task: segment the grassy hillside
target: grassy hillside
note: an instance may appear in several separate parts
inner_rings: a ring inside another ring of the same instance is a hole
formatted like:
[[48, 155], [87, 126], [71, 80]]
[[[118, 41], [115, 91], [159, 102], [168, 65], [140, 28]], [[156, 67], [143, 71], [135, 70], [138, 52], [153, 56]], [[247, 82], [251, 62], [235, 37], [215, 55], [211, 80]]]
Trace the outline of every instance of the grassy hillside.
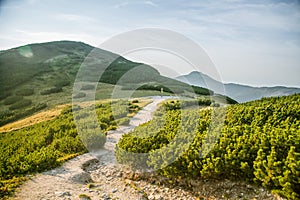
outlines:
[[[73, 85], [79, 68], [84, 61], [89, 62], [95, 68], [86, 74], [86, 78], [94, 76], [94, 70], [103, 70], [102, 76], [96, 92], [96, 99], [110, 98], [117, 83], [118, 87], [127, 94], [135, 90], [134, 96], [157, 95], [163, 86], [165, 91], [164, 95], [172, 95], [174, 92], [178, 94], [189, 95], [196, 93], [200, 95], [208, 95], [213, 92], [203, 88], [197, 87], [192, 88], [186, 84], [160, 75], [158, 71], [150, 66], [139, 63], [132, 62], [115, 54], [96, 48], [80, 42], [64, 41], [36, 44], [31, 44], [0, 52], [0, 126], [32, 114], [47, 107], [51, 107], [61, 104], [70, 103], [72, 98]], [[82, 88], [79, 97], [84, 96], [87, 91], [93, 88], [87, 84]], [[89, 54], [92, 50], [97, 54]], [[107, 69], [104, 71], [105, 66], [108, 65]]]
[[[239, 179], [261, 185], [289, 199], [299, 199], [300, 189], [300, 94], [284, 97], [268, 98], [238, 105], [233, 105], [226, 107], [226, 115], [224, 124], [215, 123], [214, 127], [209, 127], [212, 120], [212, 109], [192, 110], [188, 109], [178, 110], [176, 105], [165, 104], [167, 111], [165, 115], [156, 118], [122, 137], [117, 146], [116, 153], [118, 161], [136, 168], [160, 168], [159, 173], [175, 181], [185, 177], [192, 179]], [[203, 141], [215, 141], [209, 154], [204, 154], [209, 145], [202, 147]], [[149, 153], [140, 157], [132, 156], [126, 152], [141, 153]], [[169, 167], [163, 164], [172, 162], [171, 154], [177, 157]], [[213, 108], [220, 111], [225, 108]], [[208, 136], [208, 130], [212, 130]]]

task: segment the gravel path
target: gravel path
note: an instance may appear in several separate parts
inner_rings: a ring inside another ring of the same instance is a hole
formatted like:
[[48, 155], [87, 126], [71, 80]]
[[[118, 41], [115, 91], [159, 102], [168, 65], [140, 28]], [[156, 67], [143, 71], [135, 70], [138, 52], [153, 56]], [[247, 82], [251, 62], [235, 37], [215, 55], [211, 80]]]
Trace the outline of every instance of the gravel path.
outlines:
[[[158, 104], [168, 97], [152, 97], [153, 102], [149, 104], [132, 118], [129, 126], [120, 126], [117, 130], [108, 132], [107, 141], [103, 150], [97, 152], [89, 153], [79, 156], [67, 162], [61, 167], [39, 174], [33, 177], [19, 188], [15, 194], [15, 199], [23, 200], [26, 199], [30, 200], [39, 199], [84, 199], [84, 193], [92, 199], [109, 199], [109, 195], [113, 194], [121, 199], [134, 199], [139, 198], [140, 195], [132, 188], [133, 192], [129, 192], [121, 188], [125, 181], [120, 180], [116, 180], [116, 177], [112, 177], [112, 175], [122, 178], [114, 154], [114, 148], [118, 141], [124, 133], [127, 133], [135, 127], [150, 120], [153, 112], [157, 109]], [[90, 169], [92, 165], [97, 166], [97, 169]]]
[[117, 130], [108, 132], [107, 141], [103, 150], [82, 155], [66, 162], [63, 166], [34, 176], [20, 187], [15, 194], [14, 200], [60, 200], [67, 199], [90, 200], [88, 199], [96, 200], [100, 199], [145, 200], [183, 199], [185, 200], [206, 199], [280, 199], [261, 188], [257, 188], [246, 184], [247, 183], [232, 182], [228, 180], [218, 181], [196, 181], [187, 183], [192, 186], [192, 190], [186, 190], [179, 185], [174, 187], [163, 183], [166, 182], [163, 178], [152, 174], [145, 174], [134, 173], [130, 170], [117, 164], [114, 152], [114, 148], [123, 133], [127, 133], [135, 127], [150, 120], [153, 112], [157, 109], [157, 105], [168, 97], [152, 97], [153, 102], [148, 105], [131, 119], [129, 126], [120, 126]]

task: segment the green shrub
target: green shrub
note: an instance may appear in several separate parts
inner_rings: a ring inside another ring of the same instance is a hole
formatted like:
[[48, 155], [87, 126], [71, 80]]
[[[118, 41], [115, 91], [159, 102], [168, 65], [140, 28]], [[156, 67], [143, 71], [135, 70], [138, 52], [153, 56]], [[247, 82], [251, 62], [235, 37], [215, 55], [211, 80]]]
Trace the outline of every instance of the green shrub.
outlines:
[[78, 93], [77, 94], [72, 97], [74, 98], [81, 98], [86, 97], [86, 93], [80, 92]]
[[94, 89], [94, 85], [83, 85], [81, 88], [81, 90], [90, 90]]
[[19, 119], [30, 115], [34, 113], [47, 107], [47, 104], [45, 103], [42, 103], [38, 104], [29, 108], [22, 109], [18, 110], [11, 111], [7, 111], [0, 113], [0, 126], [1, 126]]
[[6, 98], [12, 94], [8, 92], [1, 92], [0, 95], [0, 101]]
[[54, 86], [57, 88], [61, 88], [69, 85], [72, 83], [68, 80], [60, 80], [56, 82]]
[[91, 200], [91, 197], [85, 194], [80, 194], [79, 197], [79, 199], [84, 200]]
[[10, 105], [22, 100], [23, 100], [23, 96], [11, 96], [7, 98], [6, 98], [3, 103], [5, 104], [3, 105]]
[[129, 106], [128, 109], [129, 113], [135, 113], [139, 111], [140, 109], [141, 108], [137, 105], [130, 103], [129, 102]]
[[[162, 88], [164, 92], [170, 93], [174, 93], [174, 91], [169, 88], [164, 86], [165, 85], [157, 84], [147, 84], [143, 85], [136, 89], [139, 90], [152, 90], [161, 91]], [[183, 91], [184, 90], [180, 91], [183, 92]]]
[[48, 95], [54, 93], [58, 93], [63, 91], [61, 87], [52, 87], [54, 88], [50, 88], [40, 92], [41, 95]]
[[0, 179], [0, 199], [5, 198], [3, 197], [11, 195], [16, 188], [25, 181], [28, 180], [24, 177], [13, 177], [13, 178], [8, 180], [4, 180]]
[[212, 104], [212, 100], [208, 98], [203, 98], [205, 99], [198, 99], [198, 104], [201, 105], [206, 106], [210, 106]]
[[214, 93], [214, 92], [205, 88], [200, 87], [196, 86], [191, 86], [195, 93], [201, 95], [213, 95]]
[[199, 98], [201, 99], [185, 100], [173, 100], [167, 101], [164, 103], [163, 104], [164, 109], [168, 111], [171, 110], [177, 110], [186, 108], [194, 106], [209, 106], [213, 103], [212, 102], [210, 98]]
[[130, 118], [129, 117], [126, 117], [116, 120], [116, 123], [119, 125], [128, 125], [130, 121]]
[[28, 106], [32, 104], [32, 101], [28, 99], [22, 99], [24, 100], [15, 103], [9, 107], [9, 110], [14, 110], [23, 108]]
[[104, 133], [100, 128], [96, 129], [88, 128], [89, 129], [85, 129], [84, 132], [81, 131], [82, 134], [80, 135], [81, 139], [84, 143], [88, 150], [97, 150], [102, 148], [106, 141], [106, 137]]
[[23, 89], [16, 92], [16, 95], [23, 96], [29, 96], [34, 94], [34, 89], [28, 88], [24, 89]]

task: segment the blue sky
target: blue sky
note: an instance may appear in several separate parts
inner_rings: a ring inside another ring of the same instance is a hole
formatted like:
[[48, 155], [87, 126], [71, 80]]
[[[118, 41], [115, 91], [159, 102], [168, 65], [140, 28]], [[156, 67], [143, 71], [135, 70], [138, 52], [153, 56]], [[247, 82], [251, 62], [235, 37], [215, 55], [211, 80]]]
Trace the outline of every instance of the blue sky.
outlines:
[[[9, 0], [0, 2], [0, 49], [6, 49], [30, 43], [43, 42], [57, 40], [69, 40], [82, 41], [94, 46], [98, 45], [112, 36], [129, 30], [152, 27], [173, 30], [190, 38], [202, 46], [215, 64], [221, 78], [225, 82], [232, 82], [260, 86], [266, 86], [279, 85], [300, 87], [300, 6], [299, 1], [259, 0], [248, 1], [244, 0], [168, 0], [164, 1], [148, 0], [138, 0], [122, 1], [118, 0], [102, 1], [90, 0], [86, 1], [76, 0]], [[185, 74], [190, 72], [180, 71]]]

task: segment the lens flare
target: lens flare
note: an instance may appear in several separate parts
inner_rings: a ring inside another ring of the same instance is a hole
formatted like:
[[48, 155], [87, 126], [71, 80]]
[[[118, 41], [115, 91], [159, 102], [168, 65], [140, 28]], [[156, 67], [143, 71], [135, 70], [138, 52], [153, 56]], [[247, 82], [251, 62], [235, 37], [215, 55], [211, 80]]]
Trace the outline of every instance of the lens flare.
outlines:
[[20, 55], [24, 57], [29, 58], [33, 56], [33, 54], [32, 50], [30, 46], [25, 46], [18, 48], [18, 51]]

